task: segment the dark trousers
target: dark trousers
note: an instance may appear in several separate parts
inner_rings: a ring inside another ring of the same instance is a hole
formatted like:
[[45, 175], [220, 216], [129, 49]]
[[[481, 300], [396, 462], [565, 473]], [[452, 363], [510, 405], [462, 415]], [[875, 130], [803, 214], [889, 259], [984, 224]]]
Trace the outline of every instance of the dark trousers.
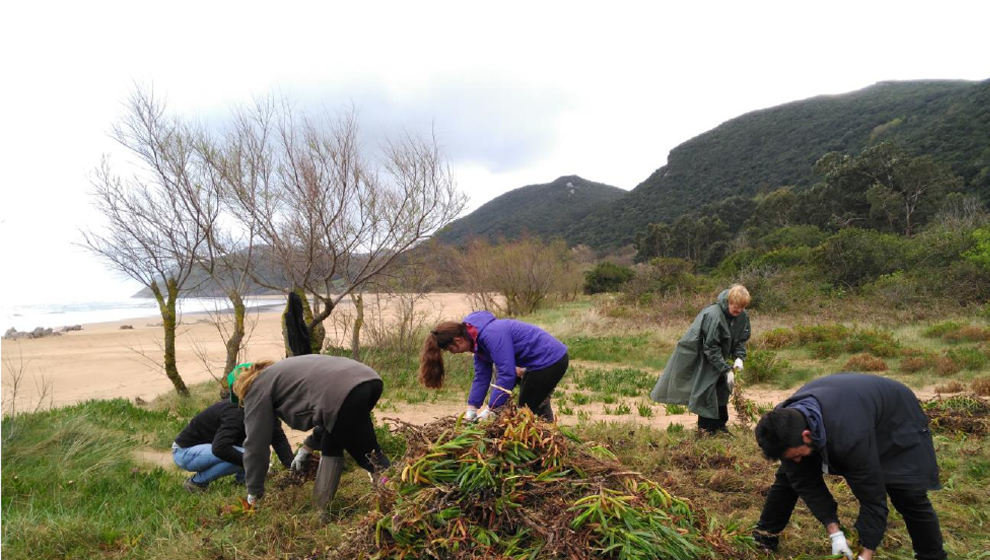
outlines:
[[[947, 556], [943, 548], [943, 541], [937, 516], [929, 500], [926, 489], [886, 486], [886, 492], [894, 508], [902, 515], [912, 542], [915, 558], [919, 560], [945, 560]], [[778, 469], [775, 480], [769, 491], [756, 530], [772, 535], [773, 544], [776, 544], [776, 534], [781, 532], [788, 523], [799, 496], [790, 484], [782, 470]]]
[[550, 402], [550, 398], [554, 390], [568, 368], [569, 362], [569, 357], [566, 353], [562, 358], [553, 364], [543, 369], [527, 371], [520, 383], [519, 406], [525, 406], [546, 421], [553, 421], [554, 417]]
[[332, 430], [328, 432], [319, 427], [314, 428], [313, 432], [304, 443], [311, 448], [319, 447], [323, 455], [329, 457], [342, 457], [345, 449], [361, 467], [370, 472], [374, 472], [388, 467], [390, 463], [378, 444], [371, 415], [372, 411], [383, 391], [383, 383], [380, 379], [364, 382], [354, 387], [344, 400], [338, 413]]
[[727, 431], [726, 427], [728, 420], [728, 410], [727, 405], [718, 406], [719, 418], [717, 419], [706, 418], [701, 416], [698, 417], [698, 429], [706, 431], [704, 432], [715, 433], [721, 431]]
[[698, 420], [698, 429], [711, 434], [719, 432], [727, 432], [728, 412], [728, 405], [730, 394], [725, 376], [721, 374], [715, 385], [715, 389], [718, 406], [718, 419], [703, 417], [699, 415]]

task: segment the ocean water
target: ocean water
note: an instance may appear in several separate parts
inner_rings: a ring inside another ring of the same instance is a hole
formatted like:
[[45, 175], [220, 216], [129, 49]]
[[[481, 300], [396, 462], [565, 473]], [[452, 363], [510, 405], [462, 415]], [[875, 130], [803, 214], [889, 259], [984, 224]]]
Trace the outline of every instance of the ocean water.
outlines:
[[[58, 329], [62, 327], [92, 323], [136, 319], [161, 320], [157, 302], [152, 298], [124, 298], [117, 300], [88, 301], [61, 303], [4, 304], [0, 309], [0, 335], [12, 327], [20, 331], [31, 331], [38, 327]], [[178, 315], [221, 311], [230, 309], [230, 302], [224, 298], [189, 297], [178, 299]], [[284, 299], [278, 296], [245, 298], [245, 303], [249, 309], [260, 309], [270, 307], [278, 308], [284, 305]]]

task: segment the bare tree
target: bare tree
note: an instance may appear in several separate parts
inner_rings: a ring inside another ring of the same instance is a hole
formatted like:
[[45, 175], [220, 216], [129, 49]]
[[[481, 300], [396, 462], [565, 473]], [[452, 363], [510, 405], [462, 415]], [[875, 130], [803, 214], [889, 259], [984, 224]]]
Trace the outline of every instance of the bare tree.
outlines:
[[242, 121], [239, 134], [248, 138], [242, 144], [254, 152], [253, 159], [266, 164], [259, 166], [257, 180], [228, 190], [237, 215], [253, 216], [268, 259], [279, 266], [284, 277], [279, 284], [259, 276], [254, 279], [265, 286], [287, 292], [301, 289], [312, 298], [312, 318], [309, 322], [315, 351], [323, 342], [322, 323], [341, 301], [384, 272], [396, 259], [455, 218], [464, 206], [465, 196], [457, 190], [434, 137], [426, 141], [409, 136], [385, 143], [380, 157], [374, 157], [359, 144], [356, 114], [352, 111], [337, 118], [315, 120], [307, 117], [297, 118], [285, 104], [268, 113], [269, 104], [256, 107], [253, 119]]
[[553, 298], [564, 297], [579, 290], [582, 283], [581, 273], [565, 243], [561, 239], [545, 243], [538, 239], [529, 236], [492, 246], [482, 240], [472, 242], [462, 256], [461, 263], [465, 285], [476, 307], [488, 309], [498, 314], [513, 316], [532, 312]]
[[164, 326], [164, 370], [179, 395], [189, 395], [176, 366], [175, 345], [177, 320], [176, 307], [180, 291], [186, 287], [197, 264], [219, 209], [214, 194], [195, 180], [195, 157], [192, 132], [178, 120], [166, 118], [163, 104], [150, 92], [139, 92], [130, 97], [127, 114], [113, 130], [113, 137], [134, 155], [141, 164], [142, 173], [125, 179], [114, 173], [107, 157], [96, 171], [93, 183], [95, 204], [106, 220], [105, 231], [82, 231], [85, 246], [106, 260], [110, 265], [148, 288], [158, 303]]
[[[253, 283], [258, 237], [258, 214], [246, 214], [208, 227], [209, 235], [206, 239], [206, 250], [199, 264], [209, 275], [214, 285], [224, 293], [231, 305], [230, 330], [220, 328], [220, 333], [225, 342], [226, 355], [224, 373], [231, 371], [240, 361], [246, 335], [245, 321], [247, 313], [244, 299]], [[243, 132], [254, 127], [251, 115], [240, 112], [234, 114], [232, 130], [218, 139], [200, 135], [197, 144], [197, 152], [202, 163], [204, 183], [222, 203], [238, 199], [236, 192], [256, 192], [255, 182], [264, 180], [268, 163], [263, 153], [251, 148], [252, 136]], [[266, 120], [271, 111], [266, 112], [264, 106], [259, 106], [258, 117]], [[267, 122], [261, 122], [261, 134], [268, 134]], [[226, 209], [236, 211], [227, 204]]]

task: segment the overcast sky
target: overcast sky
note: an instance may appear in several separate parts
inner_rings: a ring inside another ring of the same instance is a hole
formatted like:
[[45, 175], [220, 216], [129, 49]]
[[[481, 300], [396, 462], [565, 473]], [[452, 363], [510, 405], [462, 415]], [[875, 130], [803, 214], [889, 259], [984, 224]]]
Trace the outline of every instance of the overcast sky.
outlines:
[[152, 85], [174, 112], [194, 118], [217, 118], [234, 106], [270, 94], [333, 111], [353, 105], [365, 132], [426, 131], [433, 127], [453, 167], [459, 186], [470, 195], [469, 211], [508, 190], [570, 174], [630, 190], [665, 163], [668, 152], [677, 145], [745, 112], [818, 95], [852, 91], [886, 79], [990, 79], [989, 4], [981, 1], [893, 2], [581, 2], [222, 2], [218, 1], [92, 2], [6, 2], [0, 13], [0, 48], [4, 80], [0, 93], [2, 184], [0, 191], [1, 303], [110, 299], [136, 291], [139, 285], [111, 273], [102, 262], [77, 247], [79, 228], [99, 227], [100, 218], [90, 206], [91, 176], [102, 155], [119, 150], [107, 134], [136, 85]]

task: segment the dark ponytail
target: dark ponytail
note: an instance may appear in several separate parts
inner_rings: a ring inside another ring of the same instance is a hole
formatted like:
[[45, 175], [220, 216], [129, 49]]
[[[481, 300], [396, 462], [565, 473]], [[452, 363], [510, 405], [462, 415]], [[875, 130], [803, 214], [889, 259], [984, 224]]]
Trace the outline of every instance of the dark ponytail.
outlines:
[[452, 343], [455, 337], [470, 338], [466, 326], [462, 323], [446, 321], [439, 324], [426, 336], [420, 358], [419, 379], [424, 386], [430, 388], [442, 388], [443, 380], [445, 374], [442, 350]]

